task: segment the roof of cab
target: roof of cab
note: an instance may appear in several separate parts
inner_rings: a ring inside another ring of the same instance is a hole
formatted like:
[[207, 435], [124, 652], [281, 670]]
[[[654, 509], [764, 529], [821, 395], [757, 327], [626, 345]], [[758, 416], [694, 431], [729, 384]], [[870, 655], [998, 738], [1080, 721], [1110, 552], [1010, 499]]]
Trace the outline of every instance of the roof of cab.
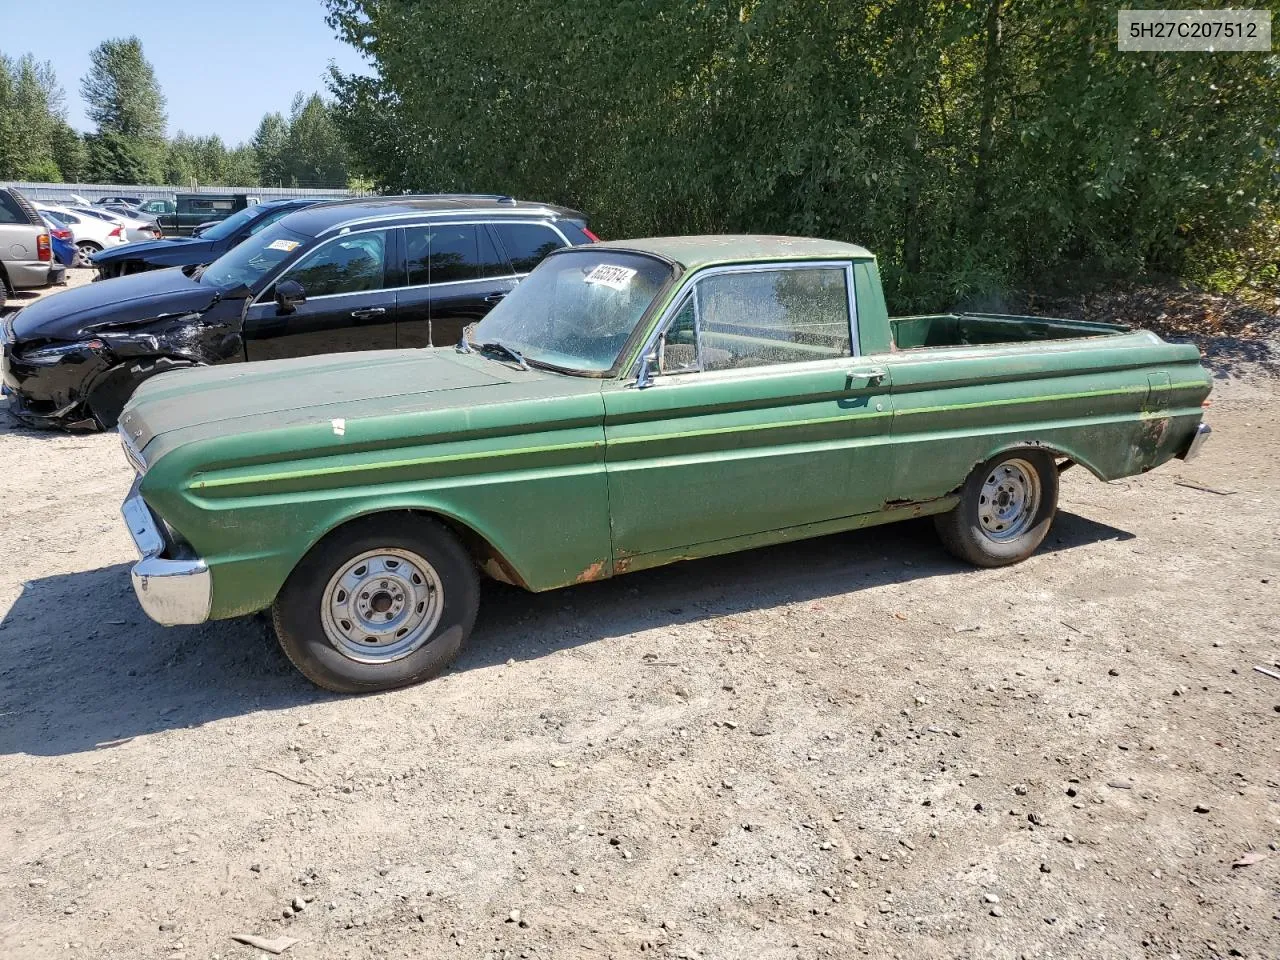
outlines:
[[353, 198], [323, 202], [289, 215], [282, 223], [292, 230], [314, 236], [345, 226], [394, 220], [426, 215], [456, 215], [477, 214], [486, 216], [560, 217], [585, 220], [584, 215], [574, 210], [549, 204], [517, 200], [499, 195], [442, 195]]
[[848, 243], [811, 238], [756, 235], [707, 235], [651, 238], [609, 241], [592, 245], [587, 250], [597, 252], [602, 248], [634, 251], [655, 254], [690, 270], [717, 264], [785, 260], [872, 260], [874, 256], [863, 247]]

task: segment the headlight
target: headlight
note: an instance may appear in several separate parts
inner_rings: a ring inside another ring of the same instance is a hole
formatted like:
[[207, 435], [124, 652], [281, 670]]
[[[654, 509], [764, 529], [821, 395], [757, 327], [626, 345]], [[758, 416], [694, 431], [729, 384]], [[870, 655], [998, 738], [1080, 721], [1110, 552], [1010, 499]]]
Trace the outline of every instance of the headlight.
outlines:
[[99, 339], [90, 341], [51, 345], [31, 350], [23, 351], [18, 355], [22, 361], [37, 364], [55, 364], [67, 356], [88, 351], [93, 351], [103, 348], [103, 343]]

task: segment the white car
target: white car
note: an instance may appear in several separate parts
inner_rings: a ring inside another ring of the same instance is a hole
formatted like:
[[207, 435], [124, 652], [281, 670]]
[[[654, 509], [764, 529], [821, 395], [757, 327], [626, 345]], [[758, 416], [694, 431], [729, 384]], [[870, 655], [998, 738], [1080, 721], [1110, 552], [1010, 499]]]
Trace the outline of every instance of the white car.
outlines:
[[126, 229], [123, 224], [80, 213], [66, 207], [36, 202], [34, 206], [37, 210], [54, 218], [71, 230], [78, 252], [75, 267], [92, 267], [90, 257], [98, 251], [127, 243]]
[[97, 218], [122, 225], [125, 229], [126, 239], [130, 242], [145, 240], [161, 239], [164, 235], [151, 221], [131, 217], [117, 212], [94, 206], [86, 206], [71, 204], [66, 207], [74, 213]]

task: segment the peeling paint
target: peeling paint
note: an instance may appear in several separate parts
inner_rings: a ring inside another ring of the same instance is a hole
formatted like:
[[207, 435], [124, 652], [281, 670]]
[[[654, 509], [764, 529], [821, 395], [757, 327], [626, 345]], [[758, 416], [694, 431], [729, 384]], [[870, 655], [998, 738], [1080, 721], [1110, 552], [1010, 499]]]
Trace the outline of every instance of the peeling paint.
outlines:
[[605, 561], [596, 561], [591, 564], [581, 573], [575, 578], [574, 583], [580, 584], [605, 578], [605, 573], [606, 565]]

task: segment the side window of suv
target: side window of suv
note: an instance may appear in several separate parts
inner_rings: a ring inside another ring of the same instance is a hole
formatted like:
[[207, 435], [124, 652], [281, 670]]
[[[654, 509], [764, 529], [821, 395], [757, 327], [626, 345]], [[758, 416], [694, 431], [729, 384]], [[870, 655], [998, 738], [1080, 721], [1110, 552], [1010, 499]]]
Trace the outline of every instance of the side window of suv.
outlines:
[[28, 224], [28, 218], [17, 203], [6, 191], [0, 191], [0, 223], [17, 224]]
[[508, 268], [501, 258], [487, 229], [483, 225], [443, 223], [405, 228], [404, 234], [409, 286], [466, 281], [498, 276], [508, 273]]
[[521, 274], [530, 272], [551, 252], [566, 245], [563, 239], [553, 230], [547, 226], [536, 224], [506, 223], [494, 223], [493, 227], [505, 249], [508, 258], [515, 272]]
[[383, 231], [367, 231], [348, 235], [328, 242], [317, 248], [315, 253], [304, 258], [286, 272], [286, 276], [301, 283], [308, 298], [385, 289], [387, 233]]

